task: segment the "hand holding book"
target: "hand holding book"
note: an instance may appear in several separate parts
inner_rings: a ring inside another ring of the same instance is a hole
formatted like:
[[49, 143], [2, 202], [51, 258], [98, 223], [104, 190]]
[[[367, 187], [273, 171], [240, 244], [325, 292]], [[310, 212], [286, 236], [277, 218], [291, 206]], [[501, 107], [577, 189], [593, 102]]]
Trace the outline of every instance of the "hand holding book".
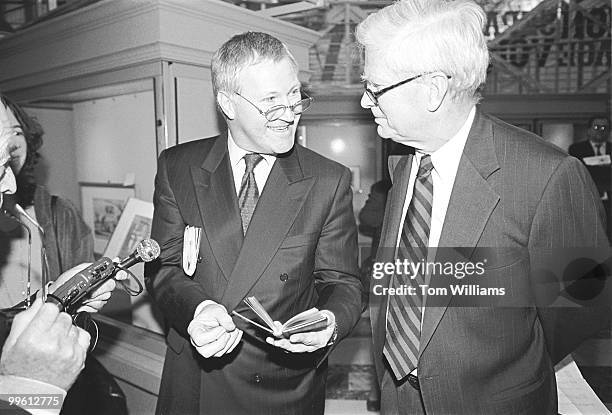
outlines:
[[266, 342], [289, 352], [295, 353], [312, 352], [327, 346], [335, 342], [337, 326], [334, 314], [328, 310], [320, 310], [312, 308], [296, 315], [283, 324], [273, 320], [265, 310], [259, 301], [254, 297], [248, 297], [244, 301], [257, 315], [264, 322], [265, 326], [245, 317], [234, 311], [233, 310], [232, 314], [272, 334], [272, 336], [266, 338]]
[[328, 320], [327, 316], [316, 308], [312, 308], [304, 311], [296, 315], [280, 326], [275, 322], [263, 307], [256, 297], [251, 296], [244, 299], [245, 304], [262, 320], [265, 326], [251, 320], [234, 311], [232, 314], [237, 316], [263, 330], [267, 331], [277, 338], [288, 338], [293, 334], [317, 331], [327, 328], [328, 324]]

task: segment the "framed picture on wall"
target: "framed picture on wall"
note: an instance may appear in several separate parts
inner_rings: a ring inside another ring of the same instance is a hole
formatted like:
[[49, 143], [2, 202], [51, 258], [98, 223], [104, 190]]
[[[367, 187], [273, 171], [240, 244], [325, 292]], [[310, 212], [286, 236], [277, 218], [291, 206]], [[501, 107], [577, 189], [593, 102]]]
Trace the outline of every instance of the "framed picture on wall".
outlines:
[[[104, 253], [105, 257], [122, 259], [128, 257], [135, 249], [137, 244], [142, 240], [150, 237], [153, 213], [153, 204], [139, 199], [129, 198], [121, 217]], [[158, 333], [163, 333], [163, 323], [157, 319], [157, 313], [155, 307], [146, 291], [142, 291], [137, 296], [129, 296], [123, 292], [114, 293], [102, 312], [107, 315], [127, 321], [137, 326], [145, 328]], [[129, 278], [125, 281], [132, 292], [139, 292], [144, 285], [144, 264], [140, 263], [130, 268], [134, 278]]]
[[125, 186], [121, 184], [105, 183], [98, 183], [80, 182], [82, 212], [83, 218], [92, 231], [94, 239], [94, 254], [98, 256], [104, 252], [111, 237], [117, 226], [128, 199], [135, 196], [135, 186]]
[[153, 204], [139, 199], [131, 198], [128, 201], [103, 255], [112, 258], [118, 257], [124, 258], [130, 255], [140, 241], [149, 237], [150, 235], [153, 213]]

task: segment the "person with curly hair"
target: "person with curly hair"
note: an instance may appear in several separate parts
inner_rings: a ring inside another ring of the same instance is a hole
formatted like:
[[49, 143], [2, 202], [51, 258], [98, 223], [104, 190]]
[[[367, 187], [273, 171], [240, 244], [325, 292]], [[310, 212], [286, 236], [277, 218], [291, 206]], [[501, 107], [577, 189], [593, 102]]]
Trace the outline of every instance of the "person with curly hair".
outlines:
[[[50, 276], [56, 276], [80, 263], [93, 261], [93, 240], [91, 231], [85, 223], [74, 205], [66, 199], [51, 195], [44, 187], [37, 184], [34, 172], [40, 158], [39, 150], [43, 142], [43, 130], [37, 120], [30, 116], [21, 108], [5, 97], [0, 97], [1, 102], [14, 116], [22, 132], [21, 139], [15, 141], [25, 148], [24, 156], [10, 163], [16, 178], [17, 190], [15, 194], [5, 196], [5, 204], [19, 203], [29, 215], [37, 220], [44, 230], [44, 241], [35, 229], [30, 229], [31, 241], [31, 273], [32, 291], [39, 289], [42, 273], [42, 261], [39, 255], [41, 244], [44, 243], [48, 258]], [[17, 222], [5, 216], [0, 219], [0, 308], [9, 307], [23, 299], [27, 278], [23, 278], [27, 272], [28, 234]]]
[[[35, 170], [40, 158], [38, 151], [42, 145], [44, 132], [40, 124], [20, 107], [5, 97], [0, 96], [0, 129], [6, 155], [0, 173], [0, 181], [9, 183], [2, 187], [3, 197], [0, 219], [0, 309], [10, 308], [41, 288], [43, 271], [47, 260], [48, 274], [52, 279], [65, 272], [50, 288], [50, 292], [93, 260], [93, 240], [91, 230], [84, 222], [75, 206], [66, 199], [53, 195], [36, 183]], [[0, 363], [0, 390], [14, 392], [32, 391], [29, 379], [43, 382], [43, 388], [35, 391], [48, 392], [48, 384], [59, 387], [65, 397], [61, 413], [65, 415], [86, 413], [95, 414], [113, 413], [122, 414], [127, 412], [124, 396], [113, 378], [99, 362], [90, 356], [86, 358], [89, 336], [85, 331], [73, 325], [70, 317], [51, 306], [36, 301], [31, 308], [17, 315], [11, 326], [4, 315], [0, 314], [0, 326], [9, 325], [11, 330], [6, 339], [0, 332], [0, 348], [5, 340]], [[115, 281], [111, 279], [96, 290], [79, 311], [95, 312], [103, 307], [115, 286]], [[59, 336], [57, 343], [62, 348], [57, 352], [68, 355], [64, 349], [74, 347], [78, 359], [64, 359], [55, 355], [47, 343]], [[15, 213], [14, 204], [21, 206], [27, 215], [39, 224], [43, 231], [39, 232], [36, 226], [22, 214]], [[70, 344], [69, 331], [79, 333], [79, 347]], [[115, 278], [126, 279], [124, 273]], [[46, 253], [43, 259], [42, 250], [44, 245]], [[40, 324], [41, 318], [48, 324]]]

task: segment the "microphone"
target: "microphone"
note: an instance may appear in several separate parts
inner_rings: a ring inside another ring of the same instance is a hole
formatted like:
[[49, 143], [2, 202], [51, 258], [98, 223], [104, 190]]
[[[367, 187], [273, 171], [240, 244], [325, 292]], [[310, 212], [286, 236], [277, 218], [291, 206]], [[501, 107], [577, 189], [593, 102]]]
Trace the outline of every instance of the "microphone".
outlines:
[[121, 268], [129, 268], [137, 263], [142, 262], [149, 262], [155, 260], [159, 256], [160, 252], [160, 247], [158, 243], [152, 239], [144, 239], [137, 245], [134, 252], [119, 262], [118, 265]]
[[111, 260], [107, 257], [103, 257], [93, 263], [85, 269], [76, 274], [58, 288], [52, 293], [48, 293], [46, 302], [50, 302], [56, 304], [60, 310], [69, 312], [79, 304], [80, 300], [116, 274], [118, 270], [128, 268], [140, 262], [149, 262], [154, 260], [160, 255], [160, 248], [157, 242], [151, 239], [143, 239], [137, 246], [135, 250], [132, 254], [116, 263]]

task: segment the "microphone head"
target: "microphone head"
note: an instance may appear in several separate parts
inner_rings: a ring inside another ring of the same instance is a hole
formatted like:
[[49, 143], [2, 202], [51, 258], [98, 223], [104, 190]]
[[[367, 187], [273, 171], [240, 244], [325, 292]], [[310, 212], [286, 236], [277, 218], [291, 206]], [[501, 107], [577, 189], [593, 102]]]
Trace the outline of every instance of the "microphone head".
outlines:
[[144, 262], [150, 262], [154, 260], [159, 256], [160, 252], [160, 246], [155, 240], [147, 238], [138, 243], [136, 247], [137, 257], [141, 259]]

